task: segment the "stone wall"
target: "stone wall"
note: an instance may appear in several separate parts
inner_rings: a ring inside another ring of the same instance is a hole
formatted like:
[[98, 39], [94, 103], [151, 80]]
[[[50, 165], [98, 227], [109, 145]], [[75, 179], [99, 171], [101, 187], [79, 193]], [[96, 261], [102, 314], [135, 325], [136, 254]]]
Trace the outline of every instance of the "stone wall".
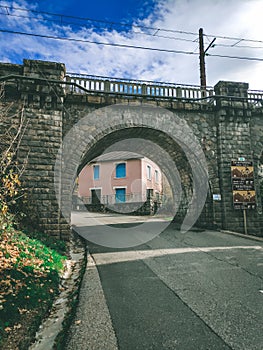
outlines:
[[[27, 158], [27, 165], [22, 178], [23, 183], [23, 187], [27, 188], [27, 194], [28, 198], [27, 211], [28, 221], [31, 221], [34, 229], [39, 229], [50, 235], [65, 239], [69, 236], [69, 228], [61, 216], [58, 206], [54, 189], [54, 165], [57, 153], [61, 144], [62, 136], [62, 110], [64, 94], [64, 90], [59, 86], [53, 84], [49, 84], [48, 79], [59, 79], [63, 78], [65, 67], [61, 64], [48, 62], [42, 62], [25, 60], [23, 66], [4, 64], [0, 65], [0, 72], [2, 76], [19, 75], [26, 77], [34, 78], [35, 80], [19, 80], [15, 79], [5, 81], [5, 101], [14, 104], [11, 110], [23, 111], [24, 124], [27, 126], [19, 148], [18, 158], [21, 163]], [[14, 123], [14, 119], [10, 119], [10, 123]], [[39, 81], [37, 78], [45, 79]]]
[[[71, 206], [71, 197], [75, 178], [83, 166], [115, 142], [137, 137], [157, 143], [173, 160], [181, 177], [182, 191], [181, 213], [185, 212], [193, 194], [193, 169], [180, 146], [173, 139], [173, 134], [184, 138], [184, 132], [189, 126], [200, 146], [205, 155], [209, 174], [209, 187], [206, 204], [198, 223], [243, 232], [243, 211], [233, 210], [230, 167], [231, 161], [241, 156], [253, 160], [255, 164], [259, 164], [262, 153], [263, 126], [262, 121], [262, 108], [255, 107], [246, 100], [248, 85], [243, 83], [221, 82], [214, 87], [217, 98], [210, 103], [204, 103], [170, 98], [135, 96], [121, 96], [114, 94], [91, 93], [81, 94], [72, 92], [63, 85], [65, 74], [65, 67], [62, 63], [24, 60], [24, 65], [0, 64], [0, 78], [4, 76], [5, 96], [4, 103], [14, 103], [14, 108], [24, 105], [24, 113], [28, 126], [21, 145], [19, 156], [21, 160], [29, 154], [28, 166], [24, 174], [24, 183], [30, 190], [31, 211], [35, 213], [39, 229], [49, 234], [66, 239], [69, 235], [69, 227], [62, 215], [58, 204], [65, 203], [64, 216], [69, 217]], [[72, 127], [82, 120], [86, 121], [68, 147], [58, 176], [54, 176], [56, 158], [62, 142]], [[258, 209], [247, 213], [249, 234], [262, 235], [262, 206], [258, 204]], [[176, 171], [157, 158], [149, 146], [145, 151], [147, 156], [161, 166], [168, 178]], [[222, 194], [222, 201], [213, 202], [212, 194]], [[258, 198], [260, 198], [259, 187], [256, 171], [256, 186]], [[57, 202], [55, 188], [59, 188], [59, 197]], [[64, 183], [62, 187], [59, 186], [62, 175]], [[198, 165], [198, 158], [191, 163]], [[170, 136], [162, 130], [169, 130]], [[117, 111], [119, 104], [123, 110]], [[192, 145], [184, 145], [190, 149]]]
[[[224, 229], [241, 232], [245, 232], [243, 214], [243, 210], [233, 210], [233, 204], [231, 174], [231, 161], [243, 157], [247, 160], [254, 161], [255, 171], [255, 184], [256, 192], [259, 193], [259, 185], [257, 175], [257, 167], [255, 161], [255, 156], [261, 146], [260, 139], [263, 131], [258, 128], [261, 117], [257, 120], [254, 116], [253, 106], [249, 104], [247, 100], [240, 99], [240, 97], [247, 97], [248, 84], [244, 83], [220, 82], [215, 87], [216, 94], [222, 96], [217, 102], [217, 106], [218, 150], [219, 178], [222, 198], [222, 221]], [[248, 232], [252, 234], [259, 235], [263, 235], [262, 226], [262, 214], [259, 200], [257, 210], [247, 210], [247, 214]], [[232, 99], [227, 98], [228, 95], [236, 97]]]

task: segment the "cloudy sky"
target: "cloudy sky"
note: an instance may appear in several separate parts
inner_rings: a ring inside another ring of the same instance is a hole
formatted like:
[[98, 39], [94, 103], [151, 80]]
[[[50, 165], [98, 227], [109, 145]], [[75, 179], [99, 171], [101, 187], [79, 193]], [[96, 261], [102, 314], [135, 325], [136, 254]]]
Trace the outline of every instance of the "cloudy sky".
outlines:
[[[216, 37], [215, 46], [209, 49], [206, 59], [207, 85], [213, 86], [220, 80], [241, 81], [249, 83], [250, 89], [263, 89], [263, 23], [262, 19], [263, 7], [263, 0], [95, 0], [52, 0], [30, 1], [18, 0], [14, 1], [0, 0], [0, 61], [22, 64], [24, 58], [55, 61], [65, 63], [68, 72], [117, 77], [189, 84], [199, 84], [198, 30], [202, 27], [204, 31], [205, 48]], [[157, 49], [151, 50], [113, 46], [104, 44], [123, 45]], [[215, 56], [230, 56], [235, 58], [219, 57]], [[251, 59], [237, 59], [243, 57]]]

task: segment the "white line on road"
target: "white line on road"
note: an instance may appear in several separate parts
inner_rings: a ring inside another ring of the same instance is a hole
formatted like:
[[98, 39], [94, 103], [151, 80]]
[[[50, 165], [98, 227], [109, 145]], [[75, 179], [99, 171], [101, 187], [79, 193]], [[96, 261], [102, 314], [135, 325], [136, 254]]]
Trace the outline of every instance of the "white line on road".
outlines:
[[164, 256], [176, 254], [192, 253], [197, 252], [201, 252], [222, 251], [240, 249], [246, 249], [263, 250], [262, 246], [233, 246], [229, 247], [194, 247], [165, 249], [145, 250], [137, 250], [118, 252], [102, 253], [98, 253], [92, 254], [96, 262], [96, 265], [102, 265], [114, 263], [132, 261]]

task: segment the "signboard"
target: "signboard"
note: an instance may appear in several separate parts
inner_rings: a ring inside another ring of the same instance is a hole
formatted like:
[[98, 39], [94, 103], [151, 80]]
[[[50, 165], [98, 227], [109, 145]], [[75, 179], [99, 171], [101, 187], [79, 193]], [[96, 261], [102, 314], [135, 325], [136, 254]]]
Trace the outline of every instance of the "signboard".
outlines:
[[234, 205], [234, 209], [254, 209], [256, 208], [256, 204], [255, 191], [240, 190], [238, 191], [233, 191], [233, 197]]
[[221, 194], [213, 194], [213, 200], [216, 201], [221, 201]]
[[252, 161], [244, 161], [238, 160], [240, 161], [231, 161], [231, 173], [232, 181], [233, 199], [234, 209], [256, 209], [256, 196], [254, 184], [254, 169]]

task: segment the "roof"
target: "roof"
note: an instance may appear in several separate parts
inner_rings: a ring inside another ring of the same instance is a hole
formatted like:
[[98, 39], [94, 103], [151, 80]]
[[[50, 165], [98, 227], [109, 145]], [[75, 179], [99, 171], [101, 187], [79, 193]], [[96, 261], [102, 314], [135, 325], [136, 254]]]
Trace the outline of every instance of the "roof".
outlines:
[[95, 158], [91, 161], [91, 163], [98, 162], [117, 161], [123, 160], [122, 161], [134, 159], [140, 159], [144, 158], [144, 156], [137, 153], [125, 151], [113, 151], [115, 152], [111, 152], [103, 154]]

